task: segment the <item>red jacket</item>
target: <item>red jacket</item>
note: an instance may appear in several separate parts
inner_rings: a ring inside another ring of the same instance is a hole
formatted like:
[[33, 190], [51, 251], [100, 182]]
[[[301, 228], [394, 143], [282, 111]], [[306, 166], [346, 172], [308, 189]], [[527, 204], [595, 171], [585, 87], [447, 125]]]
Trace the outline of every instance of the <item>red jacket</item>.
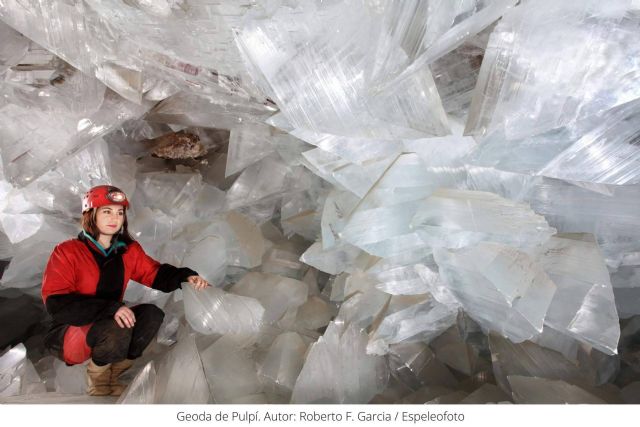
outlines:
[[86, 335], [94, 322], [103, 319], [112, 318], [117, 310], [123, 305], [122, 300], [128, 283], [130, 279], [163, 292], [171, 292], [180, 287], [187, 277], [198, 274], [189, 268], [179, 268], [166, 264], [161, 264], [145, 254], [139, 243], [133, 242], [127, 245], [119, 242], [112, 252], [108, 254], [100, 250], [81, 233], [78, 238], [66, 241], [56, 246], [50, 257], [43, 276], [42, 296], [46, 309], [53, 319], [53, 324], [45, 338], [45, 346], [54, 354], [70, 364], [81, 363], [91, 355], [85, 340]]
[[[43, 276], [42, 297], [45, 304], [49, 295], [76, 293], [84, 295], [96, 295], [97, 286], [100, 275], [100, 269], [89, 248], [90, 242], [86, 243], [78, 239], [71, 239], [57, 245], [50, 257]], [[133, 241], [122, 255], [122, 260], [124, 264], [124, 275], [122, 284], [122, 291], [118, 300], [121, 301], [130, 279], [147, 286], [151, 287], [157, 274], [161, 264], [150, 257], [146, 254], [139, 243]]]

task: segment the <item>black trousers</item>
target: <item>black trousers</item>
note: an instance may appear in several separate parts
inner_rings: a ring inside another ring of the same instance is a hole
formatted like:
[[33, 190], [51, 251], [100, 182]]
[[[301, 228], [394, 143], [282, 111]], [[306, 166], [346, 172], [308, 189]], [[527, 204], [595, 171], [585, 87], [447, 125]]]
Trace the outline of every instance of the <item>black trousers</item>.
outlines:
[[164, 313], [161, 309], [152, 304], [141, 304], [130, 308], [135, 314], [136, 321], [133, 328], [121, 328], [113, 318], [96, 321], [87, 333], [86, 342], [92, 350], [92, 358], [95, 364], [102, 366], [107, 364], [121, 361], [125, 359], [135, 359], [141, 356], [144, 350], [155, 336], [163, 321]]

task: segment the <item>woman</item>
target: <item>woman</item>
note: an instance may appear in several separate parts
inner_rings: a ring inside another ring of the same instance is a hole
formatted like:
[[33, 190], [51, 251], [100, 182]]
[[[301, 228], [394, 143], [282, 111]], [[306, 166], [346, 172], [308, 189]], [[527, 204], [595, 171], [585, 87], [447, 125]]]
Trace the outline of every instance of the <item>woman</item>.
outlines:
[[163, 321], [164, 312], [153, 304], [142, 304], [129, 308], [122, 301], [129, 279], [164, 292], [171, 292], [181, 287], [181, 282], [188, 282], [197, 290], [203, 289], [209, 284], [193, 270], [160, 263], [147, 256], [140, 245], [128, 234], [126, 211], [129, 205], [126, 195], [116, 187], [104, 185], [91, 188], [83, 198], [82, 215], [82, 230], [76, 239], [66, 241], [56, 246], [49, 260], [43, 277], [42, 296], [47, 310], [53, 319], [53, 325], [45, 339], [45, 346], [69, 365], [82, 363], [91, 358], [87, 368], [88, 395], [120, 395], [125, 387], [118, 382], [118, 377], [132, 365], [132, 361], [140, 356], [156, 334]]

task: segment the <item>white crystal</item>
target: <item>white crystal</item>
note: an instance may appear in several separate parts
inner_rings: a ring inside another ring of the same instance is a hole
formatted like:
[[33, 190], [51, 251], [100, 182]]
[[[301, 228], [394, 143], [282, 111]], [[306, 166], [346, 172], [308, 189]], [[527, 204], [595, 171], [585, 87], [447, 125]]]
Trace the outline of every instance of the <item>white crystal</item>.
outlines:
[[22, 57], [26, 54], [29, 47], [29, 40], [3, 22], [0, 22], [0, 37], [3, 41], [3, 45], [0, 48], [0, 75], [8, 68], [18, 63]]
[[569, 235], [563, 234], [551, 238], [544, 247], [544, 251], [541, 257], [541, 263], [557, 287], [557, 290], [544, 323], [559, 331], [568, 334], [579, 340], [583, 341], [608, 354], [616, 354], [620, 330], [613, 291], [608, 272], [596, 243], [591, 235], [583, 234]]
[[626, 184], [640, 184], [640, 170], [637, 165], [640, 160], [640, 153], [635, 142], [639, 137], [640, 115], [640, 104], [636, 102], [629, 105], [623, 106], [619, 111], [615, 111], [601, 119], [602, 123], [593, 130], [583, 135], [569, 147], [557, 156], [539, 172], [540, 175], [569, 180], [621, 185]]
[[258, 299], [230, 294], [218, 288], [209, 287], [201, 291], [196, 291], [190, 286], [183, 286], [186, 319], [194, 330], [205, 335], [217, 334], [224, 335], [229, 334], [238, 335], [247, 339], [253, 339], [259, 332], [262, 325], [265, 310]]
[[225, 219], [228, 225], [228, 229], [232, 232], [232, 238], [227, 238], [227, 252], [228, 260], [231, 265], [239, 266], [249, 268], [257, 267], [261, 262], [266, 249], [266, 243], [262, 234], [256, 223], [249, 218], [239, 213], [232, 211], [227, 214]]
[[285, 195], [282, 200], [281, 213], [281, 224], [284, 232], [287, 237], [297, 234], [311, 241], [316, 240], [321, 221], [321, 212], [326, 195], [322, 189], [320, 194], [313, 189], [309, 189], [311, 190]]
[[[354, 5], [340, 2], [320, 5], [305, 1], [300, 3], [297, 8], [281, 7], [268, 19], [257, 15], [246, 21], [239, 35], [240, 46], [257, 72], [257, 79], [266, 84], [292, 127], [339, 135], [362, 137], [384, 137], [389, 139], [395, 136], [442, 134], [446, 131], [446, 118], [430, 73], [427, 68], [403, 85], [396, 85], [386, 92], [368, 98], [366, 72], [370, 70], [381, 55], [399, 54], [399, 39], [388, 43], [385, 31], [380, 31], [385, 12], [394, 14], [393, 10], [377, 9], [368, 4]], [[325, 32], [328, 26], [344, 29], [339, 32]], [[408, 11], [413, 5], [406, 5]]]
[[191, 245], [184, 256], [183, 264], [194, 270], [213, 285], [215, 285], [222, 282], [225, 275], [227, 258], [225, 241], [221, 238], [217, 236], [208, 236]]
[[608, 265], [617, 266], [621, 263], [624, 254], [629, 252], [640, 251], [640, 222], [637, 213], [640, 209], [640, 186], [607, 186], [610, 195], [599, 193], [562, 181], [551, 179], [546, 179], [538, 185], [534, 186], [529, 197], [532, 208], [538, 213], [544, 215], [552, 226], [564, 233], [591, 233], [595, 235]]
[[418, 230], [421, 237], [432, 246], [439, 247], [459, 248], [482, 241], [494, 241], [516, 246], [531, 246], [545, 242], [556, 231], [549, 226], [544, 218], [533, 213], [527, 205], [510, 201], [491, 193], [459, 190], [446, 190], [442, 189], [435, 192], [421, 204], [411, 222], [412, 228]]
[[300, 336], [294, 332], [287, 332], [280, 335], [275, 339], [259, 369], [258, 372], [266, 388], [270, 390], [274, 393], [287, 396], [291, 394], [297, 378], [303, 366], [305, 354], [307, 346]]
[[[221, 89], [215, 86], [203, 86], [204, 91], [212, 93], [194, 93], [187, 91], [180, 91], [159, 102], [151, 109], [146, 117], [149, 121], [207, 128], [218, 128], [231, 129], [243, 125], [247, 122], [261, 121], [267, 118], [277, 110], [272, 103], [243, 96], [236, 96], [225, 88]], [[221, 164], [222, 168], [220, 172], [224, 178], [225, 159]], [[175, 78], [172, 82], [180, 84]]]
[[261, 392], [262, 388], [257, 376], [255, 364], [248, 349], [243, 348], [231, 336], [223, 336], [201, 353], [202, 362], [206, 376], [214, 401], [222, 404], [235, 403], [236, 399]]
[[[16, 29], [74, 65], [88, 75], [94, 75], [122, 96], [135, 102], [141, 102], [142, 90], [148, 89], [160, 78], [166, 78], [186, 89], [193, 89], [193, 83], [211, 93], [221, 92], [230, 97], [233, 92], [240, 101], [249, 93], [256, 90], [250, 82], [233, 38], [232, 28], [236, 28], [247, 6], [246, 2], [218, 4], [195, 4], [184, 10], [175, 3], [172, 8], [157, 8], [159, 3], [142, 1], [132, 2], [124, 7], [117, 1], [89, 1], [81, 5], [41, 3], [37, 1], [22, 3], [13, 0], [2, 4], [0, 16]], [[127, 40], [121, 43], [105, 43], [112, 39]], [[49, 22], [56, 22], [55, 30], [48, 28]], [[156, 28], [150, 32], [143, 29]], [[175, 36], [185, 32], [181, 38]]]
[[289, 278], [276, 275], [254, 272], [250, 272], [243, 276], [241, 280], [230, 288], [230, 292], [234, 294], [257, 299], [264, 308], [264, 312], [263, 321], [268, 324], [272, 323], [281, 318], [288, 309], [297, 307], [301, 305], [306, 301], [308, 293], [308, 286], [303, 282]]
[[275, 245], [265, 253], [262, 264], [261, 271], [265, 273], [270, 273], [301, 280], [307, 267], [300, 259], [303, 249], [295, 247], [292, 245], [283, 243]]
[[388, 354], [389, 362], [389, 366], [392, 374], [400, 382], [413, 390], [418, 389], [426, 385], [434, 386], [456, 387], [457, 381], [453, 376], [446, 366], [439, 362], [427, 344], [420, 342], [405, 342], [397, 344], [390, 345]]
[[640, 268], [637, 266], [621, 266], [616, 271], [611, 273], [611, 280], [615, 297], [616, 307], [620, 318], [628, 318], [640, 314]]
[[40, 285], [42, 281], [42, 275], [48, 260], [55, 246], [59, 243], [69, 238], [77, 233], [76, 226], [65, 221], [62, 221], [52, 216], [47, 216], [43, 225], [37, 233], [12, 247], [13, 253], [13, 257], [8, 267], [5, 269], [0, 282], [4, 287], [9, 287], [26, 288]]
[[[469, 38], [473, 37], [483, 29], [502, 16], [508, 8], [516, 4], [516, 0], [501, 0], [489, 2], [472, 0], [458, 3], [438, 3], [427, 6], [413, 1], [413, 9], [402, 5], [400, 10], [396, 11], [397, 5], [389, 6], [387, 19], [391, 19], [395, 28], [395, 37], [407, 37], [403, 44], [410, 54], [409, 58], [413, 63], [398, 76], [390, 81], [386, 85], [397, 84], [455, 48]], [[425, 29], [419, 28], [420, 24], [427, 25]]]
[[234, 209], [250, 205], [269, 197], [285, 191], [288, 183], [287, 178], [290, 171], [282, 161], [276, 156], [269, 156], [246, 168], [236, 180], [231, 188], [227, 191], [227, 201], [229, 209]]
[[334, 315], [333, 311], [327, 302], [323, 299], [317, 296], [310, 296], [306, 302], [298, 308], [296, 323], [302, 327], [311, 330], [315, 330], [328, 325]]
[[[635, 9], [631, 2], [624, 0], [604, 3], [595, 1], [558, 3], [550, 0], [532, 3], [522, 3], [505, 14], [494, 30], [488, 44], [471, 108], [467, 132], [478, 135], [489, 134], [499, 129], [504, 130], [508, 139], [527, 137], [564, 126], [571, 126], [575, 121], [636, 99], [640, 94], [632, 76], [638, 72], [638, 65], [626, 59], [637, 55], [638, 43], [638, 21], [636, 17], [625, 19], [625, 15]], [[509, 90], [516, 83], [519, 91]]]
[[138, 373], [119, 398], [117, 403], [124, 404], [150, 404], [155, 403], [156, 385], [156, 373], [154, 361], [150, 361]]
[[14, 244], [18, 243], [36, 234], [44, 225], [45, 217], [41, 214], [0, 214], [0, 224], [6, 235], [11, 243]]
[[386, 386], [388, 374], [384, 361], [381, 357], [367, 355], [365, 350], [367, 339], [366, 334], [354, 326], [343, 329], [333, 321], [327, 328], [323, 336], [310, 347], [303, 367], [294, 387], [290, 403], [366, 403]]
[[139, 205], [161, 210], [168, 215], [172, 216], [176, 216], [183, 212], [191, 210], [196, 201], [202, 186], [202, 179], [199, 174], [189, 173], [174, 173], [150, 172], [149, 173], [139, 174], [136, 189], [136, 194], [135, 203]]
[[423, 278], [416, 270], [414, 265], [402, 266], [392, 264], [380, 267], [374, 271], [368, 271], [377, 283], [376, 288], [386, 293], [393, 295], [415, 295], [424, 294], [430, 291], [431, 287], [425, 282]]
[[271, 137], [271, 127], [257, 124], [247, 124], [240, 128], [231, 130], [229, 141], [229, 149], [227, 157], [227, 165], [225, 171], [225, 176], [230, 176], [239, 172], [248, 166], [275, 152], [274, 148], [270, 141]]
[[55, 391], [67, 394], [85, 394], [87, 386], [86, 381], [86, 364], [80, 364], [68, 366], [63, 362], [57, 359], [54, 360], [55, 378]]
[[[324, 133], [319, 133], [304, 129], [283, 129], [289, 131], [290, 134], [308, 143], [317, 147], [323, 151], [330, 153], [347, 161], [352, 163], [359, 164], [371, 160], [394, 156], [402, 151], [402, 144], [393, 140], [389, 140], [358, 138], [353, 138]], [[274, 126], [282, 128], [272, 121]], [[275, 119], [274, 115], [270, 120]]]
[[134, 305], [151, 303], [162, 309], [172, 295], [140, 284], [134, 281], [130, 281], [127, 285], [123, 299], [125, 301]]
[[337, 315], [335, 321], [343, 323], [346, 325], [355, 325], [359, 329], [367, 330], [377, 319], [381, 314], [389, 301], [390, 296], [375, 289], [371, 289], [364, 292], [358, 292], [343, 302]]
[[[138, 117], [145, 112], [144, 108], [128, 102], [108, 92], [103, 102], [94, 110], [77, 113], [68, 110], [56, 113], [56, 120], [52, 120], [51, 113], [39, 111], [13, 104], [0, 107], [0, 119], [2, 158], [5, 176], [12, 182], [23, 186], [33, 181], [70, 155], [124, 122], [124, 120]], [[96, 97], [95, 93], [82, 93], [78, 96], [90, 99]], [[27, 128], [23, 127], [26, 122], [32, 124]]]
[[361, 200], [351, 192], [345, 191], [332, 190], [326, 198], [322, 214], [321, 224], [322, 234], [322, 242], [323, 248], [327, 249], [333, 247], [340, 238], [339, 234], [343, 229], [345, 224], [348, 219], [350, 214]]
[[27, 352], [24, 344], [20, 344], [6, 351], [0, 358], [0, 397], [7, 397], [20, 394], [22, 382], [22, 375], [24, 372]]
[[440, 303], [432, 298], [428, 298], [424, 301], [386, 315], [369, 340], [367, 347], [367, 353], [372, 354], [385, 355], [389, 350], [389, 345], [404, 342], [414, 342], [421, 341], [428, 342], [440, 334], [454, 323], [457, 315], [457, 309]]
[[437, 249], [433, 254], [440, 269], [440, 273], [452, 294], [456, 297], [466, 311], [487, 330], [496, 330], [517, 342], [531, 338], [542, 331], [544, 322], [556, 290], [556, 286], [535, 259], [515, 248], [494, 243], [481, 243], [475, 246], [456, 250]]
[[352, 163], [334, 154], [324, 151], [320, 147], [303, 153], [304, 158], [310, 166], [312, 171], [327, 181], [334, 183], [350, 191], [358, 197], [364, 197], [371, 188], [386, 171], [396, 157], [392, 156], [369, 160], [360, 164]]
[[506, 392], [510, 393], [511, 389], [508, 378], [513, 375], [563, 380], [573, 384], [595, 385], [588, 369], [564, 358], [560, 353], [547, 349], [528, 341], [518, 344], [514, 343], [506, 339], [491, 333], [489, 341], [492, 356], [493, 370], [497, 384]]
[[40, 207], [50, 211], [59, 211], [70, 217], [74, 216], [77, 212], [77, 202], [92, 186], [105, 184], [114, 185], [130, 195], [134, 192], [136, 165], [134, 158], [126, 155], [118, 155], [115, 151], [111, 150], [106, 142], [101, 138], [72, 156], [62, 161], [55, 169], [45, 173], [26, 187], [25, 195], [29, 201]]
[[484, 361], [479, 357], [480, 349], [476, 346], [472, 345], [468, 342], [465, 342], [465, 338], [458, 325], [454, 325], [432, 341], [430, 345], [438, 359], [443, 363], [457, 371], [470, 376], [474, 374], [477, 370], [481, 370]]
[[156, 403], [166, 403], [175, 404], [194, 403], [205, 404], [210, 402], [210, 394], [201, 359], [193, 336], [188, 335], [182, 337], [158, 365], [156, 379]]
[[348, 244], [338, 246], [328, 249], [323, 250], [323, 244], [320, 242], [316, 242], [305, 251], [299, 259], [303, 262], [329, 274], [339, 274], [349, 268], [353, 262], [361, 253], [360, 249]]

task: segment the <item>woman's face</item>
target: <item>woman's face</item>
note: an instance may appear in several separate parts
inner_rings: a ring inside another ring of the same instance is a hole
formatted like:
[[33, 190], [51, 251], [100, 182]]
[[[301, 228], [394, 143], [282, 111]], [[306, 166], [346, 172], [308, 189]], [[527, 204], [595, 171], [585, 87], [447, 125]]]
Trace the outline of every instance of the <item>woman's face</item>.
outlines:
[[124, 208], [119, 205], [107, 205], [97, 209], [96, 218], [96, 224], [100, 234], [104, 235], [113, 236], [119, 232], [124, 222], [125, 215]]

